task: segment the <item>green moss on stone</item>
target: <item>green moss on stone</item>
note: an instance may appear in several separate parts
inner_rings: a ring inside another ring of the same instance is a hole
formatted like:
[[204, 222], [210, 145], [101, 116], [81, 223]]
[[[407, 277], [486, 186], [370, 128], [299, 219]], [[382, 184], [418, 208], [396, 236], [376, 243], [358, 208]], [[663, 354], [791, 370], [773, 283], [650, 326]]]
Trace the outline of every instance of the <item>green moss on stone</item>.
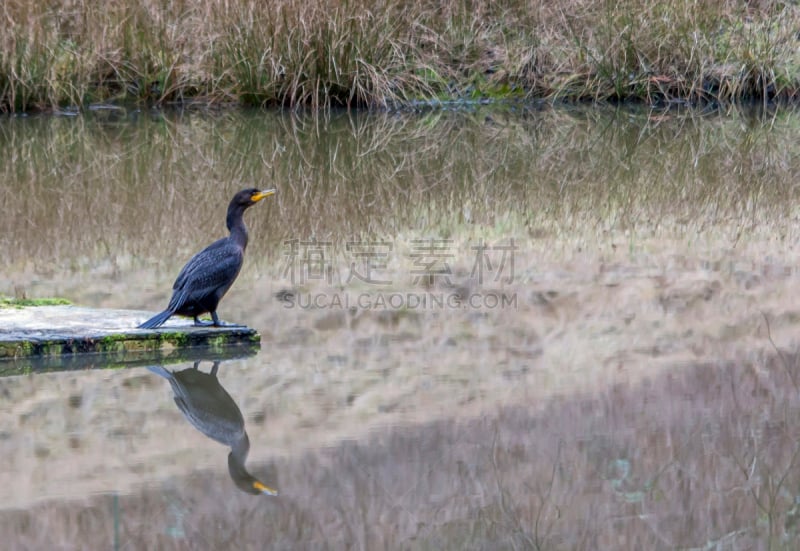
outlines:
[[54, 356], [63, 354], [63, 343], [59, 342], [47, 342], [42, 344], [41, 355]]
[[0, 358], [14, 357], [14, 353], [16, 349], [17, 345], [16, 343], [10, 343], [4, 342], [0, 344]]
[[168, 342], [176, 347], [186, 347], [189, 343], [189, 335], [185, 332], [164, 332], [159, 334], [159, 339], [163, 342]]
[[123, 341], [126, 335], [120, 334], [115, 334], [111, 335], [108, 335], [100, 339], [96, 346], [96, 350], [99, 352], [121, 352], [125, 350], [125, 345]]
[[221, 334], [209, 337], [207, 341], [207, 345], [211, 348], [220, 348], [226, 346], [228, 342], [228, 335], [222, 332]]
[[69, 300], [57, 297], [33, 298], [35, 299], [21, 298], [23, 299], [1, 296], [0, 297], [0, 308], [20, 308], [32, 306], [44, 306], [67, 305], [72, 304]]

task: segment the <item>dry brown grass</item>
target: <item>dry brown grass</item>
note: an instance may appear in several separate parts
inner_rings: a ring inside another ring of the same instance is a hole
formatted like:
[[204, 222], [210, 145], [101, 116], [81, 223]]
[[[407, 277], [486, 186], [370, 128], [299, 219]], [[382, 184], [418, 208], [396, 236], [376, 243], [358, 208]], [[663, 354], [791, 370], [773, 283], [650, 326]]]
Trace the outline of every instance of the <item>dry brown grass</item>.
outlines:
[[4, 112], [87, 105], [98, 102], [138, 101], [156, 104], [197, 100], [214, 103], [235, 102], [256, 105], [383, 106], [420, 100], [525, 97], [560, 99], [637, 99], [649, 102], [748, 99], [794, 98], [799, 85], [796, 30], [800, 21], [800, 8], [793, 3], [774, 0], [755, 2], [698, 2], [642, 0], [565, 0], [557, 3], [540, 0], [498, 2], [417, 2], [407, 5], [377, 0], [284, 0], [193, 3], [189, 2], [66, 0], [35, 3], [11, 0], [3, 4], [0, 29], [0, 106]]

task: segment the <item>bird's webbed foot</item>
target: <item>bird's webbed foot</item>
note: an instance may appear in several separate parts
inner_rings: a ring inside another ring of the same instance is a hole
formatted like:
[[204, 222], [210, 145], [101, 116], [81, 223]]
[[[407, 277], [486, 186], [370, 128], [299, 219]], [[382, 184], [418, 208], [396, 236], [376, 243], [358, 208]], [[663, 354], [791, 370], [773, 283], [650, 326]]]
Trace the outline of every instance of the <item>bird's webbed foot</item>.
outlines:
[[221, 327], [226, 327], [233, 328], [242, 327], [246, 327], [246, 325], [237, 323], [228, 322], [220, 321], [220, 323], [216, 326]]
[[213, 321], [205, 320], [201, 320], [196, 316], [194, 316], [194, 324], [195, 326], [206, 327], [216, 326], [217, 324]]
[[212, 321], [204, 320], [199, 320], [197, 316], [194, 317], [195, 323], [196, 326], [215, 327], [245, 327], [244, 325], [235, 323], [231, 323], [225, 322], [220, 320], [215, 312], [211, 312]]

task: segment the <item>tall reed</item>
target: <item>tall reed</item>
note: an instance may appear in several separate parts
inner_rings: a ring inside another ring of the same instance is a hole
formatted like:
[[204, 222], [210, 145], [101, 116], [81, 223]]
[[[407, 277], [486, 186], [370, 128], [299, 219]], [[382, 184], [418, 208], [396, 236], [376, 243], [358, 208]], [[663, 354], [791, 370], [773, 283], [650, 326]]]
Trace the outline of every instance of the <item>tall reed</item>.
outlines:
[[11, 112], [85, 106], [98, 102], [140, 102], [153, 104], [192, 101], [294, 106], [381, 106], [433, 100], [519, 97], [557, 99], [642, 100], [647, 102], [795, 98], [800, 82], [800, 54], [797, 49], [800, 6], [777, 0], [750, 2], [695, 0], [504, 0], [450, 0], [398, 3], [381, 0], [237, 0], [197, 3], [180, 0], [120, 0], [108, 3], [97, 0], [52, 0], [33, 3], [7, 0], [0, 15], [0, 109]]

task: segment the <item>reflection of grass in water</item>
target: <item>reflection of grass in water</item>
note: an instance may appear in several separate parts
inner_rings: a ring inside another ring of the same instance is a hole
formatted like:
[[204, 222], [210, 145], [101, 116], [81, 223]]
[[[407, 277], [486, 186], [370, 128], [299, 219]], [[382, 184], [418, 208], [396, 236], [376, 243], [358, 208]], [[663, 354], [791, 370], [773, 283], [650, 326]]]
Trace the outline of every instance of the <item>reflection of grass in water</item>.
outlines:
[[766, 119], [735, 112], [726, 117], [622, 111], [558, 109], [514, 114], [498, 111], [432, 114], [426, 117], [395, 115], [334, 115], [327, 119], [291, 115], [238, 112], [215, 115], [166, 114], [123, 117], [116, 113], [68, 119], [10, 120], [0, 131], [0, 176], [7, 183], [0, 192], [0, 205], [9, 215], [0, 220], [0, 255], [11, 271], [31, 267], [46, 276], [54, 270], [101, 271], [113, 278], [125, 265], [166, 258], [184, 258], [223, 233], [224, 208], [232, 192], [245, 185], [275, 185], [281, 190], [274, 201], [247, 214], [251, 231], [250, 260], [280, 258], [285, 239], [316, 237], [340, 248], [350, 239], [406, 235], [540, 237], [625, 232], [635, 248], [638, 235], [669, 234], [694, 240], [719, 230], [733, 241], [760, 231], [779, 231], [794, 204], [795, 115], [785, 110]]
[[[783, 548], [797, 536], [799, 401], [792, 379], [797, 378], [798, 358], [792, 354], [785, 366], [774, 356], [749, 362], [694, 365], [633, 387], [622, 385], [583, 396], [552, 400], [533, 407], [502, 409], [493, 417], [383, 429], [359, 442], [348, 441], [272, 464], [286, 496], [268, 500], [238, 493], [222, 469], [216, 474], [200, 472], [166, 482], [168, 489], [148, 488], [120, 498], [120, 543], [138, 548], [172, 547], [176, 538], [218, 548], [264, 546], [299, 547], [338, 546], [426, 549], [479, 548], [607, 549], [697, 548], [711, 544], [741, 548]], [[105, 545], [112, 531], [114, 509], [110, 496], [93, 496], [85, 502], [52, 501], [0, 515], [0, 530], [14, 547], [51, 548], [69, 540], [93, 549]]]

